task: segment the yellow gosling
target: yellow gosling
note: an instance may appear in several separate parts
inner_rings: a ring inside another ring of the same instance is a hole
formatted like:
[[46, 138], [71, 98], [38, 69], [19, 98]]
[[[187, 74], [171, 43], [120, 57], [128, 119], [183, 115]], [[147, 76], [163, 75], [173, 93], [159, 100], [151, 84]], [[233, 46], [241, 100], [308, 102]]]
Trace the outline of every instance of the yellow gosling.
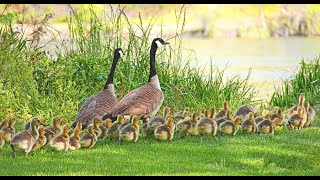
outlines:
[[241, 116], [237, 116], [234, 121], [230, 120], [224, 121], [224, 122], [220, 124], [219, 128], [221, 133], [221, 135], [232, 135], [232, 136], [236, 135], [238, 128], [239, 124], [240, 125], [242, 117]]
[[65, 125], [61, 134], [53, 138], [49, 143], [53, 150], [58, 151], [63, 151], [61, 150], [67, 151], [69, 147], [69, 135], [68, 135], [70, 131], [70, 129], [68, 125]]
[[52, 125], [53, 126], [45, 128], [47, 140], [47, 144], [54, 138], [58, 136], [61, 132], [61, 121], [60, 116], [56, 116], [53, 118]]
[[95, 117], [94, 120], [93, 124], [97, 138], [98, 136], [99, 138], [102, 132], [100, 128], [100, 119]]
[[154, 130], [154, 135], [157, 140], [159, 141], [163, 141], [167, 140], [171, 142], [174, 136], [174, 119], [170, 117], [167, 117], [166, 122], [166, 123], [156, 128], [155, 132]]
[[216, 136], [218, 125], [217, 127], [217, 122], [212, 118], [215, 116], [215, 112], [214, 108], [211, 108], [210, 112], [206, 113], [207, 115], [210, 114], [210, 117], [206, 117], [199, 120], [196, 125], [197, 130], [200, 136], [206, 135], [207, 134], [211, 134], [212, 136]]
[[0, 130], [8, 125], [8, 121], [7, 120], [3, 120], [0, 125]]
[[225, 117], [227, 112], [229, 109], [229, 105], [228, 101], [224, 101], [223, 106], [222, 110], [221, 108], [220, 111], [215, 115], [214, 119], [219, 119]]
[[[31, 120], [27, 122], [24, 127], [24, 130], [28, 130], [31, 126]], [[46, 119], [43, 117], [41, 117], [40, 120], [40, 125], [45, 126], [46, 122]]]
[[226, 113], [225, 117], [223, 117], [219, 119], [215, 119], [216, 123], [217, 123], [217, 127], [221, 126], [219, 125], [226, 121], [229, 120], [233, 120], [234, 118], [233, 114], [231, 110], [228, 110]]
[[[38, 129], [39, 135], [38, 139], [37, 139], [35, 144], [33, 145], [32, 150], [33, 152], [36, 151], [45, 145], [47, 140], [45, 133], [45, 129], [42, 127], [41, 127]], [[41, 124], [41, 121], [40, 122]]]
[[139, 135], [139, 126], [140, 118], [137, 116], [133, 116], [132, 119], [132, 123], [129, 124], [122, 128], [119, 132], [119, 143], [121, 144], [123, 140], [126, 141], [131, 141], [135, 143], [137, 142]]
[[107, 133], [107, 138], [111, 140], [112, 139], [118, 139], [119, 131], [118, 132], [118, 127], [126, 121], [123, 115], [118, 115], [117, 117], [117, 121], [116, 121], [108, 128]]
[[109, 118], [105, 119], [107, 120], [102, 121], [101, 126], [100, 124], [101, 133], [100, 137], [97, 138], [105, 139], [107, 136], [107, 131], [112, 125], [112, 120]]
[[304, 106], [306, 110], [307, 114], [306, 120], [307, 119], [305, 124], [304, 127], [306, 127], [311, 126], [314, 120], [316, 114], [315, 110], [311, 107], [309, 102], [307, 101], [305, 101]]
[[94, 127], [90, 125], [88, 128], [87, 133], [82, 136], [80, 140], [81, 147], [87, 148], [91, 148], [95, 145], [97, 141], [97, 137], [94, 131]]
[[20, 149], [25, 150], [26, 156], [28, 156], [28, 155], [32, 149], [33, 146], [36, 142], [39, 136], [38, 128], [40, 124], [40, 120], [37, 118], [32, 118], [31, 123], [31, 128], [27, 129], [29, 130], [24, 130], [17, 133], [13, 136], [10, 142], [11, 147], [13, 151], [13, 157], [16, 157], [16, 152], [15, 148], [19, 148]]
[[12, 138], [15, 133], [15, 127], [14, 129], [15, 121], [16, 120], [9, 120], [8, 125], [7, 127], [2, 128], [1, 132], [2, 130], [5, 134], [5, 140], [6, 142], [10, 142]]
[[307, 120], [304, 115], [303, 112], [304, 114], [304, 107], [302, 106], [298, 106], [296, 114], [291, 115], [288, 120], [288, 123], [291, 128], [295, 128], [296, 126], [296, 128], [301, 129], [303, 127]]
[[163, 111], [163, 117], [159, 116], [157, 116], [151, 119], [147, 124], [146, 136], [148, 137], [149, 135], [153, 134], [155, 129], [159, 126], [164, 124], [165, 123], [165, 119], [168, 115], [169, 117], [171, 113], [171, 108], [167, 106], [166, 106]]
[[0, 148], [2, 148], [4, 146], [5, 142], [5, 133], [4, 132], [0, 130]]
[[74, 129], [72, 134], [69, 139], [69, 149], [72, 151], [78, 150], [81, 146], [80, 141], [80, 135], [82, 132], [82, 123], [80, 120], [77, 124], [77, 125]]
[[192, 120], [190, 120], [191, 125], [189, 129], [188, 128], [187, 133], [193, 136], [195, 136], [199, 135], [199, 133], [197, 129], [197, 126], [196, 126], [199, 119], [199, 113], [195, 112], [192, 114]]
[[251, 112], [254, 113], [254, 108], [252, 106], [248, 105], [244, 105], [240, 107], [239, 107], [235, 113], [234, 115], [235, 117], [240, 116], [242, 119], [242, 121], [247, 120], [249, 116], [250, 111]]
[[257, 128], [254, 117], [254, 113], [253, 112], [249, 112], [248, 117], [249, 115], [248, 119], [242, 122], [241, 127], [242, 132], [247, 133], [252, 133], [256, 132]]
[[289, 109], [288, 114], [289, 117], [295, 114], [297, 114], [297, 108], [300, 106], [304, 107], [302, 108], [303, 110], [303, 114], [301, 115], [306, 116], [306, 110], [304, 106], [305, 98], [304, 92], [303, 94], [302, 92], [299, 96], [299, 99], [298, 104], [293, 106]]

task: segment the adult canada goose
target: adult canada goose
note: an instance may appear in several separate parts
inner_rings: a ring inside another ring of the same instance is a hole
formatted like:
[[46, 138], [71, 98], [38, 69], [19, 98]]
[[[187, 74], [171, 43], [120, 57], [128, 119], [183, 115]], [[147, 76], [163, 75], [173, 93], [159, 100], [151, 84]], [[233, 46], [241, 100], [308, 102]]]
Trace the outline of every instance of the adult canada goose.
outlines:
[[115, 121], [118, 114], [127, 115], [141, 115], [146, 117], [150, 117], [155, 115], [161, 106], [163, 102], [164, 96], [162, 91], [160, 87], [160, 84], [155, 65], [155, 58], [156, 52], [159, 47], [163, 45], [170, 44], [159, 38], [155, 38], [152, 42], [150, 53], [150, 71], [149, 76], [148, 83], [142, 86], [131, 91], [121, 99], [119, 103], [114, 107], [110, 113], [108, 113], [102, 118], [103, 120], [109, 118]]
[[80, 109], [76, 118], [74, 122], [71, 126], [71, 128], [74, 128], [79, 121], [81, 121], [83, 126], [82, 129], [85, 129], [88, 125], [92, 123], [95, 117], [100, 118], [105, 114], [110, 112], [114, 106], [118, 103], [118, 100], [115, 94], [114, 89], [113, 78], [116, 66], [118, 61], [124, 54], [121, 48], [117, 48], [114, 52], [114, 57], [109, 75], [104, 87], [98, 94], [90, 96], [83, 104]]

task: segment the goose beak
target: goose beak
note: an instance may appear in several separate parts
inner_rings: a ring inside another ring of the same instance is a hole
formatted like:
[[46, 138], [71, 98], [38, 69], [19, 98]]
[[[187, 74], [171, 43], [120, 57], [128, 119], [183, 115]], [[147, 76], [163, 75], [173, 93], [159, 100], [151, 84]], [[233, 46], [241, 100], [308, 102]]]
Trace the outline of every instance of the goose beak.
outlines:
[[168, 42], [164, 42], [164, 45], [171, 44]]

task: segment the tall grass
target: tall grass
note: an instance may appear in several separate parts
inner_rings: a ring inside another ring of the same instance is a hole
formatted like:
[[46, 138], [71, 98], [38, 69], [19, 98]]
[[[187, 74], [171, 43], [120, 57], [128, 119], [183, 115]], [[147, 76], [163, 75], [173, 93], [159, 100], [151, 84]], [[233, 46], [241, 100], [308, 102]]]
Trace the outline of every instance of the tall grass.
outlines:
[[274, 92], [270, 101], [271, 105], [283, 107], [290, 107], [298, 102], [298, 98], [301, 93], [305, 93], [306, 99], [310, 102], [311, 106], [315, 106], [319, 109], [320, 99], [320, 56], [310, 59], [302, 59], [301, 66], [299, 71], [292, 80], [286, 81], [284, 82], [282, 87], [278, 91]]
[[[73, 121], [79, 108], [86, 98], [100, 91], [106, 80], [112, 60], [113, 50], [117, 47], [124, 49], [126, 56], [119, 61], [115, 74], [115, 87], [117, 96], [120, 100], [127, 92], [146, 83], [149, 71], [149, 54], [150, 42], [154, 37], [159, 36], [170, 42], [173, 45], [163, 49], [159, 49], [157, 53], [157, 69], [161, 85], [165, 95], [164, 105], [171, 105], [176, 112], [187, 106], [194, 110], [198, 110], [202, 107], [212, 107], [220, 108], [223, 101], [229, 100], [233, 109], [243, 104], [253, 103], [253, 100], [257, 93], [254, 84], [248, 84], [249, 73], [248, 78], [242, 79], [237, 75], [230, 77], [224, 82], [224, 69], [217, 68], [211, 63], [211, 70], [209, 74], [204, 74], [202, 69], [190, 67], [190, 62], [195, 60], [190, 57], [183, 56], [182, 45], [186, 11], [184, 6], [176, 11], [177, 27], [176, 35], [170, 38], [163, 28], [158, 36], [153, 34], [153, 22], [156, 17], [147, 22], [140, 16], [140, 23], [132, 23], [120, 7], [109, 5], [102, 11], [96, 12], [91, 5], [88, 10], [81, 8], [77, 10], [70, 7], [70, 16], [68, 20], [69, 37], [68, 42], [53, 39], [57, 45], [56, 58], [46, 55], [46, 47], [36, 48], [28, 48], [25, 44], [20, 48], [15, 48], [22, 42], [28, 44], [26, 39], [16, 39], [9, 51], [1, 50], [0, 68], [1, 72], [0, 80], [0, 104], [4, 107], [0, 111], [0, 118], [15, 117], [23, 122], [32, 116], [46, 116], [49, 120], [53, 116], [58, 114], [67, 121]], [[2, 26], [11, 30], [0, 31], [1, 36], [7, 32], [10, 36], [16, 20], [10, 19], [10, 26], [2, 22]], [[90, 11], [90, 16], [84, 16], [84, 11]], [[9, 41], [1, 39], [6, 43]]]

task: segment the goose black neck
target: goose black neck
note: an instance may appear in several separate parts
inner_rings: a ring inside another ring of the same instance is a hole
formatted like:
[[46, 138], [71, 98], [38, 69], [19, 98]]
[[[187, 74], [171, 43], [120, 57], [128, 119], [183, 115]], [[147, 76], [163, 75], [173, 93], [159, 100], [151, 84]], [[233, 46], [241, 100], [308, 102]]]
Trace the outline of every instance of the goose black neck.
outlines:
[[152, 77], [153, 77], [157, 74], [155, 64], [155, 56], [157, 49], [157, 45], [154, 43], [153, 42], [151, 47], [150, 54], [150, 70], [148, 82], [150, 82]]
[[113, 60], [110, 72], [106, 83], [104, 87], [104, 89], [107, 89], [109, 84], [113, 84], [114, 74], [117, 63], [120, 57], [118, 56], [120, 55], [115, 55]]

